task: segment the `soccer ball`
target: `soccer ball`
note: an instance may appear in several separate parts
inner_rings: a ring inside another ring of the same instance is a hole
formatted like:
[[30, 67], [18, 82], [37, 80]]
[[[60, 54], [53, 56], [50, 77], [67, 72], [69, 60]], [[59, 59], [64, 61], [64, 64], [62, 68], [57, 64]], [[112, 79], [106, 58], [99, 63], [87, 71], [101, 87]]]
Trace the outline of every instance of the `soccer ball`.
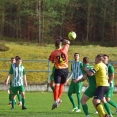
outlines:
[[68, 36], [69, 40], [73, 40], [76, 39], [76, 35], [77, 36], [75, 32], [72, 31], [68, 33]]

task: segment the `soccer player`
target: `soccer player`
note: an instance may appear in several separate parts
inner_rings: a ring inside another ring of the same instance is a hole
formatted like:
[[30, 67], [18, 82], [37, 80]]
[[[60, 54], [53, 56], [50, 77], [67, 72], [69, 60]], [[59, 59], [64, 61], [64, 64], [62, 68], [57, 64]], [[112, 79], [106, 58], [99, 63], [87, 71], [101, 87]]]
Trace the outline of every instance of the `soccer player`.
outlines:
[[[9, 95], [9, 105], [8, 103], [9, 107], [12, 103], [12, 97], [11, 84], [11, 80], [10, 82]], [[18, 93], [17, 95], [19, 102], [18, 104], [19, 106], [22, 105], [21, 99], [21, 95]], [[13, 66], [16, 61], [14, 57], [12, 57], [11, 60], [11, 65]], [[15, 99], [15, 101], [16, 101], [16, 100]]]
[[15, 102], [15, 97], [18, 92], [19, 90], [19, 92], [22, 96], [22, 110], [28, 109], [25, 107], [25, 94], [23, 82], [23, 80], [26, 87], [27, 85], [27, 83], [25, 70], [24, 66], [20, 63], [22, 63], [22, 59], [18, 56], [16, 58], [16, 63], [13, 63], [15, 64], [11, 66], [9, 73], [6, 80], [5, 79], [5, 84], [8, 85], [8, 81], [9, 81], [11, 74], [12, 76], [11, 83], [12, 97], [12, 106], [11, 110], [15, 109], [14, 108]]
[[[80, 105], [81, 101], [80, 103], [81, 98], [80, 100], [81, 95], [80, 97], [82, 88], [82, 82], [76, 83], [77, 79], [81, 78], [83, 76], [82, 73], [81, 69], [82, 67], [83, 66], [81, 61], [79, 61], [79, 57], [80, 57], [79, 53], [74, 53], [74, 61], [71, 65], [71, 70], [70, 77], [68, 77], [69, 80], [72, 76], [72, 78], [68, 91], [68, 96], [73, 106], [73, 109], [71, 110], [72, 112], [76, 111], [77, 112], [81, 112], [80, 107]], [[76, 105], [74, 101], [74, 99], [72, 95], [74, 93], [75, 93], [77, 97], [78, 104], [78, 108]]]
[[90, 69], [85, 68], [85, 70], [87, 73], [87, 74], [91, 76], [95, 74], [96, 80], [96, 86], [97, 86], [94, 96], [93, 103], [95, 107], [98, 112], [100, 117], [108, 117], [103, 108], [102, 103], [101, 105], [101, 100], [105, 99], [104, 98], [104, 95], [108, 92], [109, 88], [108, 77], [108, 70], [107, 66], [103, 63], [103, 56], [104, 55], [100, 54], [96, 56], [95, 61], [95, 65], [93, 70], [91, 71], [88, 70]]
[[[109, 56], [105, 54], [103, 56], [104, 58], [103, 63], [105, 63], [107, 65], [108, 69], [108, 77], [109, 79], [108, 80], [110, 87], [109, 91], [106, 93], [105, 97], [107, 102], [111, 105], [116, 108], [116, 112], [114, 113], [117, 113], [117, 105], [115, 101], [111, 99], [113, 95], [114, 89], [114, 67], [109, 63], [108, 62]], [[96, 111], [95, 113], [97, 114], [99, 112]]]
[[108, 77], [109, 79], [108, 80], [110, 87], [109, 91], [106, 93], [105, 97], [107, 102], [112, 105], [112, 106], [116, 108], [116, 114], [117, 112], [117, 103], [113, 100], [111, 99], [113, 95], [114, 89], [114, 67], [109, 63], [108, 62], [109, 56], [105, 54], [103, 56], [104, 59], [103, 62], [104, 63], [107, 65], [108, 69]]
[[[49, 58], [50, 61], [55, 64], [55, 69], [56, 67], [54, 75], [54, 81], [55, 85], [54, 90], [54, 104], [52, 106], [52, 110], [56, 108], [60, 103], [60, 99], [62, 95], [64, 88], [64, 84], [65, 84], [68, 73], [68, 52], [70, 41], [64, 39], [58, 38], [57, 40], [56, 38], [55, 44], [56, 50], [54, 50], [51, 54]], [[62, 42], [66, 43], [65, 44], [61, 49], [60, 47], [62, 46]]]
[[87, 79], [87, 80], [89, 84], [88, 88], [86, 89], [81, 99], [81, 102], [83, 110], [86, 116], [87, 117], [89, 117], [88, 106], [86, 103], [89, 99], [93, 97], [96, 90], [96, 82], [94, 74], [93, 76], [91, 76], [87, 75], [85, 71], [84, 72], [84, 68], [88, 68], [90, 70], [94, 69], [92, 68], [94, 67], [89, 64], [90, 62], [88, 57], [84, 57], [83, 60], [83, 65], [82, 70], [83, 76], [80, 80], [79, 78], [77, 82], [81, 82]]

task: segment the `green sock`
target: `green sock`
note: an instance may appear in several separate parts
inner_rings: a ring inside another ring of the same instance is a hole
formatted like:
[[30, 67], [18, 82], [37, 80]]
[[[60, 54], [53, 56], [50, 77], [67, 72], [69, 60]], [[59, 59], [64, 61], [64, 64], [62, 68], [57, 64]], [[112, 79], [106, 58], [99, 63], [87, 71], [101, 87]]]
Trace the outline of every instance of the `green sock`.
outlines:
[[76, 108], [75, 101], [74, 103], [74, 98], [73, 98], [71, 93], [68, 93], [68, 96], [73, 106], [73, 108]]
[[80, 98], [80, 93], [75, 94], [77, 95], [78, 105], [78, 109], [80, 109], [80, 103], [81, 105]]
[[12, 99], [12, 94], [9, 94], [9, 100], [11, 103]]
[[88, 112], [88, 108], [87, 104], [83, 104], [85, 105], [82, 105], [83, 110], [86, 116], [90, 114]]
[[54, 86], [51, 87], [52, 91], [54, 91]]
[[20, 103], [22, 99], [21, 98], [21, 94], [17, 94], [17, 96]]
[[104, 103], [104, 106], [108, 114], [111, 115], [112, 114], [110, 108], [109, 104], [108, 103]]
[[22, 98], [22, 107], [25, 106], [25, 98]]
[[15, 102], [14, 98], [12, 101], [12, 108], [14, 108]]
[[112, 105], [113, 107], [117, 108], [117, 104], [112, 100], [111, 99], [108, 103]]

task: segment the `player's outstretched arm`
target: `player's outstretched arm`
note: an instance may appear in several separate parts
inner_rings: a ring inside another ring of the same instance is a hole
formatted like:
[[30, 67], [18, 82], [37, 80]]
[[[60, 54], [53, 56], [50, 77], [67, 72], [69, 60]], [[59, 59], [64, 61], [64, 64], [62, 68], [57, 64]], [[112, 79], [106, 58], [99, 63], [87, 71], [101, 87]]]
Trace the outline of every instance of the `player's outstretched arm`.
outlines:
[[81, 79], [77, 79], [77, 82], [81, 82], [87, 79], [87, 74], [84, 74], [82, 78]]
[[70, 44], [70, 41], [65, 39], [62, 41], [66, 44]]

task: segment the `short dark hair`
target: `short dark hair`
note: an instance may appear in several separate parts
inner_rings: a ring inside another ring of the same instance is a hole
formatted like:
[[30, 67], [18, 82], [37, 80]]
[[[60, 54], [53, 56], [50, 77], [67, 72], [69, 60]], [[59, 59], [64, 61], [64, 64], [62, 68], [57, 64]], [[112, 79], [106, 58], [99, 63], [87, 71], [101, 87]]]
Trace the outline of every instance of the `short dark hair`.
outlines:
[[74, 53], [74, 57], [76, 54], [81, 55], [79, 53]]
[[61, 42], [60, 39], [56, 39], [55, 44], [56, 47], [60, 47], [59, 46]]
[[16, 59], [15, 57], [16, 61], [18, 60], [21, 60], [21, 57], [17, 56], [16, 55]]
[[13, 57], [11, 57], [11, 60], [16, 59]]
[[97, 58], [101, 61], [103, 61], [104, 60], [103, 55], [104, 54], [99, 54], [95, 57]]
[[88, 57], [84, 57], [83, 59], [83, 63], [86, 64], [86, 63], [90, 63], [89, 58]]
[[105, 56], [109, 58], [109, 55], [105, 54], [103, 54], [103, 57], [105, 57]]

